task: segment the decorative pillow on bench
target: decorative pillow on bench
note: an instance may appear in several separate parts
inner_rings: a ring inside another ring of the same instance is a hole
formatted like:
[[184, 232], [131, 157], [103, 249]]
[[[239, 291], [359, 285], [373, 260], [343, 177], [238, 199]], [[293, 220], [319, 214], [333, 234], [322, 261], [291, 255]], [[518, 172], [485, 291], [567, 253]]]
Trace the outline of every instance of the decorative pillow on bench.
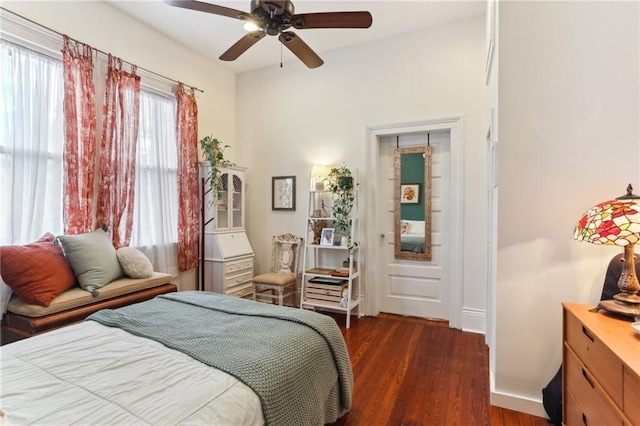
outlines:
[[125, 274], [131, 278], [146, 278], [152, 276], [153, 272], [153, 266], [144, 253], [133, 247], [122, 247], [116, 250], [117, 258]]
[[76, 235], [62, 235], [57, 237], [64, 251], [66, 257], [81, 287], [97, 297], [99, 288], [124, 275], [116, 254], [116, 250], [108, 233], [101, 227], [92, 232]]
[[49, 306], [54, 298], [71, 288], [75, 282], [74, 273], [65, 259], [61, 247], [53, 243], [55, 238], [51, 233], [47, 233], [35, 242], [23, 245], [5, 246], [0, 247], [0, 272], [4, 281], [20, 299], [28, 303], [44, 306]]
[[[55, 298], [73, 287], [77, 281], [82, 289], [88, 291], [95, 297], [99, 296], [98, 289], [126, 275], [131, 278], [141, 279], [154, 276], [153, 266], [147, 257], [140, 251], [131, 247], [124, 247], [116, 250], [107, 232], [101, 227], [92, 232], [76, 235], [63, 235], [56, 237], [48, 232], [35, 242], [23, 245], [7, 246], [0, 247], [0, 273], [3, 283], [23, 302], [27, 304], [49, 307]], [[8, 303], [10, 292], [3, 290], [3, 300]]]

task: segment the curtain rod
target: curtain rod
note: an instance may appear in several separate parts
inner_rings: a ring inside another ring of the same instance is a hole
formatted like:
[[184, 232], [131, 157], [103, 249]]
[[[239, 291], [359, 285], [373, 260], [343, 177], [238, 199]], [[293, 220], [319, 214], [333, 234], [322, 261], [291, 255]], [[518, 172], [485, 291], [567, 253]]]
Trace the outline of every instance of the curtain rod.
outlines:
[[[204, 91], [198, 88], [179, 81], [150, 70], [132, 63], [123, 59], [122, 61], [131, 66], [137, 67], [139, 69], [145, 72], [175, 83], [178, 84], [182, 84], [194, 90], [204, 93]], [[19, 14], [0, 6], [0, 9], [16, 16], [32, 24], [44, 29], [57, 35], [61, 37], [66, 35], [51, 28], [32, 20]], [[101, 54], [108, 57], [110, 53], [108, 53], [82, 42], [67, 35], [68, 39], [74, 41], [74, 42], [89, 46], [93, 51]]]

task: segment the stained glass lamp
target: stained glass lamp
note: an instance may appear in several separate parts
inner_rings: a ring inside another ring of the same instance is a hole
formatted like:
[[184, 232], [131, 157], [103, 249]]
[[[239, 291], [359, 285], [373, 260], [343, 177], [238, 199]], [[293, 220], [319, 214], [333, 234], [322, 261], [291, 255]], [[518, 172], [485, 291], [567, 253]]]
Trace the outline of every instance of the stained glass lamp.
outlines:
[[624, 253], [622, 272], [618, 282], [620, 293], [616, 294], [612, 300], [601, 301], [597, 307], [611, 312], [631, 316], [640, 316], [640, 297], [638, 293], [640, 286], [634, 264], [634, 247], [640, 240], [640, 196], [632, 194], [633, 187], [629, 184], [627, 188], [627, 194], [612, 200], [600, 203], [588, 210], [580, 219], [575, 227], [574, 238], [579, 241], [586, 241], [594, 244], [615, 245], [623, 247]]

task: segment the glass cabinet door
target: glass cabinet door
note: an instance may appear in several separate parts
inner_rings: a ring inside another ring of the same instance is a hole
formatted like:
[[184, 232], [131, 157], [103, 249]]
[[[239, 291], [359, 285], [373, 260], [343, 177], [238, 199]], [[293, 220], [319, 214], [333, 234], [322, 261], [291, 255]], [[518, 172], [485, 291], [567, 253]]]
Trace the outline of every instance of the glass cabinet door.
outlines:
[[238, 175], [234, 173], [232, 176], [232, 181], [233, 183], [228, 194], [229, 194], [230, 198], [232, 201], [232, 210], [230, 211], [230, 215], [231, 227], [236, 228], [243, 228], [243, 191], [244, 187], [242, 178]]
[[208, 181], [210, 167], [207, 162], [200, 162], [200, 176], [204, 182], [201, 190], [201, 194], [203, 205], [203, 220], [205, 224], [205, 232], [224, 232], [244, 229], [244, 205], [245, 187], [244, 174], [245, 168], [237, 166], [227, 169], [222, 169], [219, 176], [220, 186], [220, 191], [214, 196], [213, 191]]
[[224, 172], [220, 174], [221, 190], [217, 195], [216, 210], [216, 229], [219, 230], [226, 229], [230, 227], [229, 220], [229, 190], [228, 192], [229, 184], [228, 186], [230, 173], [228, 172]]

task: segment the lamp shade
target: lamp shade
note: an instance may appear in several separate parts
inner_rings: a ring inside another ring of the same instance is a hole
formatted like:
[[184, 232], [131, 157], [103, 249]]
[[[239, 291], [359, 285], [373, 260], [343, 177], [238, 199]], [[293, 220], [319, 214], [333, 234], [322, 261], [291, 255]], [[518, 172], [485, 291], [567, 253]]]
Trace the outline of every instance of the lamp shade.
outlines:
[[330, 174], [331, 166], [318, 164], [314, 164], [312, 167], [311, 177], [326, 177]]
[[318, 164], [313, 164], [311, 173], [313, 185], [314, 185], [312, 189], [319, 190], [325, 190], [325, 184], [324, 182], [329, 174], [331, 170], [331, 166], [324, 165]]
[[597, 204], [586, 212], [579, 220], [575, 227], [574, 234], [574, 239], [601, 245], [616, 245], [624, 248], [624, 255], [621, 275], [617, 283], [620, 293], [613, 295], [613, 299], [601, 301], [598, 307], [617, 314], [633, 316], [640, 316], [640, 297], [637, 293], [640, 289], [640, 284], [636, 276], [634, 263], [635, 259], [634, 246], [640, 239], [640, 197], [633, 194], [631, 185], [629, 185], [625, 196]]
[[631, 244], [636, 244], [640, 239], [640, 198], [630, 198], [628, 199], [616, 199], [599, 203], [587, 211], [580, 219], [576, 225], [574, 233], [574, 238], [579, 241], [586, 241], [595, 244], [600, 244], [624, 246]]

